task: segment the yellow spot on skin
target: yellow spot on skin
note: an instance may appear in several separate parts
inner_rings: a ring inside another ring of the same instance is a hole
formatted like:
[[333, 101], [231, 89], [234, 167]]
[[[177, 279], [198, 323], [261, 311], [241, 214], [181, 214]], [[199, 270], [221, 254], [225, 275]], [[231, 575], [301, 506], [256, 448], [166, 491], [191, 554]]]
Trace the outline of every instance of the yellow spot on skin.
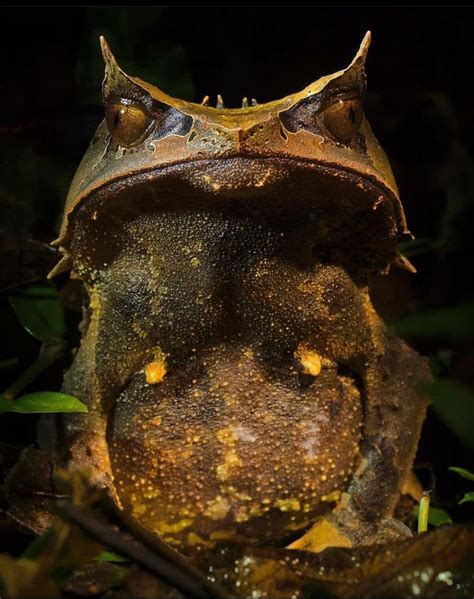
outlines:
[[231, 475], [230, 470], [235, 467], [243, 465], [241, 461], [234, 449], [231, 449], [225, 453], [224, 459], [224, 463], [216, 467], [216, 471], [218, 476], [220, 480], [224, 481], [228, 479]]
[[235, 434], [231, 427], [226, 427], [228, 428], [224, 428], [217, 431], [217, 437], [220, 442], [227, 445], [234, 445], [236, 440]]
[[297, 352], [295, 352], [295, 357], [299, 360], [302, 367], [304, 373], [313, 376], [318, 376], [321, 372], [322, 366], [322, 362], [320, 356], [316, 352], [311, 350], [304, 346], [299, 346]]
[[208, 502], [208, 506], [204, 514], [206, 516], [214, 520], [219, 520], [224, 519], [228, 512], [230, 508], [230, 504], [226, 499], [219, 495], [213, 500]]
[[162, 382], [166, 373], [166, 366], [164, 358], [162, 357], [146, 365], [145, 370], [145, 374], [146, 382], [151, 385], [157, 384]]
[[197, 545], [202, 545], [212, 549], [214, 547], [214, 543], [207, 541], [203, 539], [198, 535], [194, 533], [189, 533], [187, 539], [187, 543], [192, 546]]
[[91, 322], [95, 322], [98, 320], [101, 306], [100, 301], [99, 293], [95, 287], [88, 287], [89, 297], [89, 307], [91, 311], [91, 317], [90, 315]]
[[277, 499], [274, 504], [276, 508], [281, 509], [279, 510], [283, 512], [294, 511], [299, 511], [301, 508], [299, 500], [295, 498], [288, 498], [284, 499]]
[[341, 495], [341, 491], [337, 490], [334, 491], [326, 495], [322, 495], [321, 501], [326, 502], [338, 502], [340, 499]]
[[151, 490], [144, 492], [143, 497], [146, 499], [154, 499], [160, 496], [161, 495], [161, 491], [158, 489], [153, 489], [155, 490]]
[[164, 522], [157, 523], [157, 532], [162, 535], [168, 533], [177, 533], [188, 527], [192, 525], [193, 521], [194, 520], [186, 518], [172, 524], [168, 524]]
[[244, 506], [240, 506], [237, 511], [234, 517], [235, 522], [240, 523], [245, 522], [249, 520], [249, 514], [248, 514], [246, 509]]
[[139, 516], [144, 514], [147, 510], [147, 506], [143, 504], [134, 504], [133, 507], [133, 515], [135, 516]]
[[249, 514], [251, 517], [260, 516], [264, 514], [265, 512], [265, 508], [262, 508], [262, 506], [258, 504], [253, 504], [250, 508], [250, 510]]
[[217, 530], [210, 533], [210, 538], [213, 540], [227, 540], [231, 539], [231, 540], [235, 539], [236, 533], [236, 529], [226, 529], [224, 530]]

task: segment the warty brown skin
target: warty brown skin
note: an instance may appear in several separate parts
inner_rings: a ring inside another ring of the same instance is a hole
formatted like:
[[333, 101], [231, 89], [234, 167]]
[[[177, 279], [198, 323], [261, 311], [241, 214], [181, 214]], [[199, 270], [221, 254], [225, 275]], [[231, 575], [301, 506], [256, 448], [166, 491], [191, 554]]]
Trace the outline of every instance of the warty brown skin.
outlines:
[[389, 164], [359, 107], [365, 86], [364, 63], [370, 37], [366, 36], [351, 66], [277, 102], [238, 109], [213, 108], [171, 98], [153, 86], [125, 75], [102, 40], [106, 69], [103, 91], [108, 118], [98, 129], [71, 185], [58, 244], [65, 257], [52, 274], [68, 269], [83, 282], [89, 296], [81, 344], [62, 387], [88, 404], [89, 413], [64, 418], [64, 444], [70, 467], [88, 467], [95, 481], [107, 486], [117, 502], [146, 526], [185, 552], [226, 539], [320, 550], [329, 544], [348, 545], [374, 541], [381, 523], [391, 515], [411, 469], [427, 402], [417, 391], [418, 382], [430, 378], [425, 360], [387, 331], [371, 305], [368, 290], [370, 279], [397, 259], [397, 243], [409, 235]]

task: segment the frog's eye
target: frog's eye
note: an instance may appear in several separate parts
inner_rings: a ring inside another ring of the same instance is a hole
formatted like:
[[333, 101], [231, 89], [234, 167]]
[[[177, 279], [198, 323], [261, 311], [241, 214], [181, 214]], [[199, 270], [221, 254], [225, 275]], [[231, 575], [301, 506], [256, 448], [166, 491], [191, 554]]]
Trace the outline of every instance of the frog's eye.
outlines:
[[142, 141], [152, 122], [143, 109], [136, 105], [129, 105], [116, 102], [109, 104], [106, 108], [106, 120], [108, 128], [114, 141], [123, 146], [132, 146]]
[[363, 110], [360, 98], [350, 98], [346, 99], [340, 99], [331, 104], [321, 112], [322, 120], [326, 128], [335, 139], [345, 144], [349, 143], [358, 130], [361, 124], [363, 116]]

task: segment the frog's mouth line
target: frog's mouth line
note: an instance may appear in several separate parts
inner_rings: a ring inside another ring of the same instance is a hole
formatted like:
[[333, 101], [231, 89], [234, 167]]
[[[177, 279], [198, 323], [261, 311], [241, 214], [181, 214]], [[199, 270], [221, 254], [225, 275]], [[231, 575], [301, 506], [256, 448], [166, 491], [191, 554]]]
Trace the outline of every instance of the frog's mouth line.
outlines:
[[[270, 156], [232, 155], [211, 159], [180, 161], [161, 167], [148, 168], [128, 176], [122, 175], [104, 183], [100, 180], [85, 188], [67, 208], [60, 236], [51, 244], [55, 246], [64, 246], [71, 229], [70, 224], [84, 204], [98, 200], [108, 201], [113, 196], [135, 187], [160, 185], [167, 180], [177, 187], [173, 206], [183, 205], [183, 185], [208, 198], [217, 208], [217, 202], [240, 196], [257, 200], [266, 197], [273, 197], [280, 191], [286, 192], [285, 201], [290, 205], [296, 206], [298, 199], [290, 199], [295, 187], [295, 171], [300, 170], [299, 179], [303, 178], [316, 180], [320, 190], [328, 186], [333, 185], [332, 195], [336, 198], [351, 190], [353, 195], [365, 196], [364, 203], [371, 197], [373, 209], [387, 202], [399, 237], [410, 236], [400, 200], [393, 191], [369, 172], [364, 173], [335, 163], [325, 163], [303, 158], [296, 159], [277, 155]], [[311, 195], [311, 184], [303, 193]]]

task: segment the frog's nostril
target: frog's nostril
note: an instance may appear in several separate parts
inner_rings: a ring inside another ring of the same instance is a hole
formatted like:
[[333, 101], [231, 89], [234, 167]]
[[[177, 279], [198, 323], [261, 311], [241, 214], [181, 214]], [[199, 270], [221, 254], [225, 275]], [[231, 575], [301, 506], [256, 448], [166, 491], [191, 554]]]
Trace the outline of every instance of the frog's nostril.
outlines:
[[216, 107], [217, 109], [221, 109], [225, 108], [224, 102], [222, 97], [219, 93], [217, 96], [217, 100]]

